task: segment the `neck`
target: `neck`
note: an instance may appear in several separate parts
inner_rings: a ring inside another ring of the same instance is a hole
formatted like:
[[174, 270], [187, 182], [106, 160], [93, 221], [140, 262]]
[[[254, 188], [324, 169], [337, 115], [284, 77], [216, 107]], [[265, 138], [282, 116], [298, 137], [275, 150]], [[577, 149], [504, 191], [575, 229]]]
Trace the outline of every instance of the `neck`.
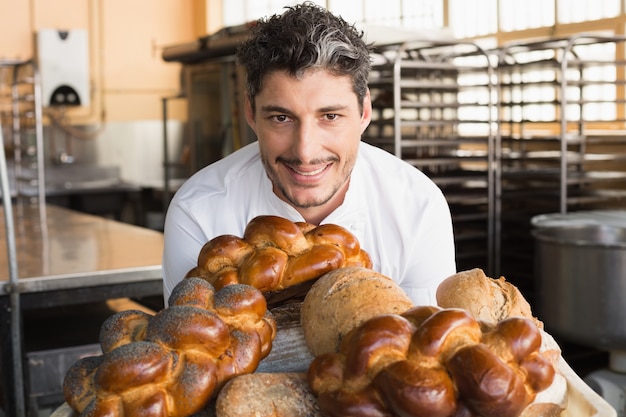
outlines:
[[[343, 204], [347, 190], [348, 184], [347, 182], [343, 187], [334, 194], [331, 199], [322, 205], [309, 207], [297, 207], [292, 205], [301, 215], [307, 223], [319, 226], [321, 222], [339, 207]], [[281, 193], [275, 191], [276, 195], [285, 202], [290, 203]]]
[[315, 208], [311, 208], [307, 209], [295, 208], [303, 217], [306, 222], [313, 225], [317, 226], [336, 208], [330, 209], [325, 208], [323, 209]]

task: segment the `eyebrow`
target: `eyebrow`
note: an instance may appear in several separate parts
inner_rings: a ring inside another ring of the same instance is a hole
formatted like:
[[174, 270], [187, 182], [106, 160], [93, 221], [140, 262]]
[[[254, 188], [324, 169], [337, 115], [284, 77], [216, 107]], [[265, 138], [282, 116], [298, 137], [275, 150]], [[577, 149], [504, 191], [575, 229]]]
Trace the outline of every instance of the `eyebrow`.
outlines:
[[[266, 112], [275, 112], [280, 113], [291, 114], [292, 112], [288, 109], [280, 106], [274, 105], [266, 105], [261, 107], [261, 111]], [[343, 105], [333, 105], [332, 106], [322, 107], [317, 112], [324, 113], [334, 112], [346, 109], [349, 106]]]
[[287, 113], [291, 113], [289, 110], [283, 107], [275, 105], [266, 105], [261, 107], [261, 111], [266, 112], [270, 112]]

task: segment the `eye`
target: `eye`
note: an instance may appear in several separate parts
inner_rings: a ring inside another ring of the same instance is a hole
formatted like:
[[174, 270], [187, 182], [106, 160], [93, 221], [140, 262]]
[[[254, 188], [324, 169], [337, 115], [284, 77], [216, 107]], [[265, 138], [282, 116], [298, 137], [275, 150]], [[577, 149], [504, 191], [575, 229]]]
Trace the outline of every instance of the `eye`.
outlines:
[[279, 123], [284, 123], [290, 120], [291, 119], [287, 116], [283, 114], [278, 114], [280, 115], [273, 115], [269, 118]]
[[338, 119], [340, 116], [337, 114], [332, 113], [328, 113], [324, 115], [324, 117], [325, 119], [330, 121]]

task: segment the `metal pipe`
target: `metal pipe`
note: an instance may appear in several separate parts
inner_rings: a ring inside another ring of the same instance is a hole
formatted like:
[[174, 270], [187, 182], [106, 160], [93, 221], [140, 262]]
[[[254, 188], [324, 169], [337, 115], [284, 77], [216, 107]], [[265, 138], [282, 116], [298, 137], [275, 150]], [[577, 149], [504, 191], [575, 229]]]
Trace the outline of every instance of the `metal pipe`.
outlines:
[[2, 131], [1, 120], [0, 122], [0, 183], [2, 191], [2, 199], [4, 207], [8, 262], [10, 283], [9, 288], [11, 315], [11, 334], [13, 361], [13, 369], [15, 382], [14, 386], [15, 412], [16, 417], [25, 417], [24, 384], [22, 361], [21, 338], [21, 318], [20, 297], [18, 285], [18, 273], [14, 222], [12, 209], [11, 194], [8, 179], [8, 173], [4, 148], [4, 142]]
[[33, 69], [33, 106], [34, 116], [36, 145], [37, 153], [37, 193], [40, 210], [40, 214], [42, 217], [42, 221], [45, 221], [45, 204], [46, 199], [45, 180], [44, 144], [43, 141], [43, 103], [39, 70], [37, 64], [33, 61], [30, 62]]
[[165, 216], [169, 204], [170, 186], [170, 175], [169, 144], [167, 123], [168, 119], [168, 98], [162, 98], [162, 105], [163, 141], [162, 146], [163, 144], [163, 190], [162, 203], [163, 215]]

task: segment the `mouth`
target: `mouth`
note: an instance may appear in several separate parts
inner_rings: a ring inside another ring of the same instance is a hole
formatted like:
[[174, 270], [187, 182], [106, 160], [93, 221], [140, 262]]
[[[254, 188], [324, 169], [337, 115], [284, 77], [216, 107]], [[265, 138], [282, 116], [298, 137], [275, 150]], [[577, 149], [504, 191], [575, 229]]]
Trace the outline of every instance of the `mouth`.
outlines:
[[328, 166], [328, 165], [323, 166], [317, 169], [307, 171], [299, 169], [295, 167], [290, 167], [296, 174], [304, 176], [314, 176], [319, 174], [325, 170]]
[[288, 170], [293, 178], [298, 181], [305, 182], [311, 182], [317, 180], [324, 175], [324, 173], [328, 171], [332, 165], [332, 161], [323, 165], [309, 166], [300, 166], [287, 164], [285, 163], [284, 165]]

